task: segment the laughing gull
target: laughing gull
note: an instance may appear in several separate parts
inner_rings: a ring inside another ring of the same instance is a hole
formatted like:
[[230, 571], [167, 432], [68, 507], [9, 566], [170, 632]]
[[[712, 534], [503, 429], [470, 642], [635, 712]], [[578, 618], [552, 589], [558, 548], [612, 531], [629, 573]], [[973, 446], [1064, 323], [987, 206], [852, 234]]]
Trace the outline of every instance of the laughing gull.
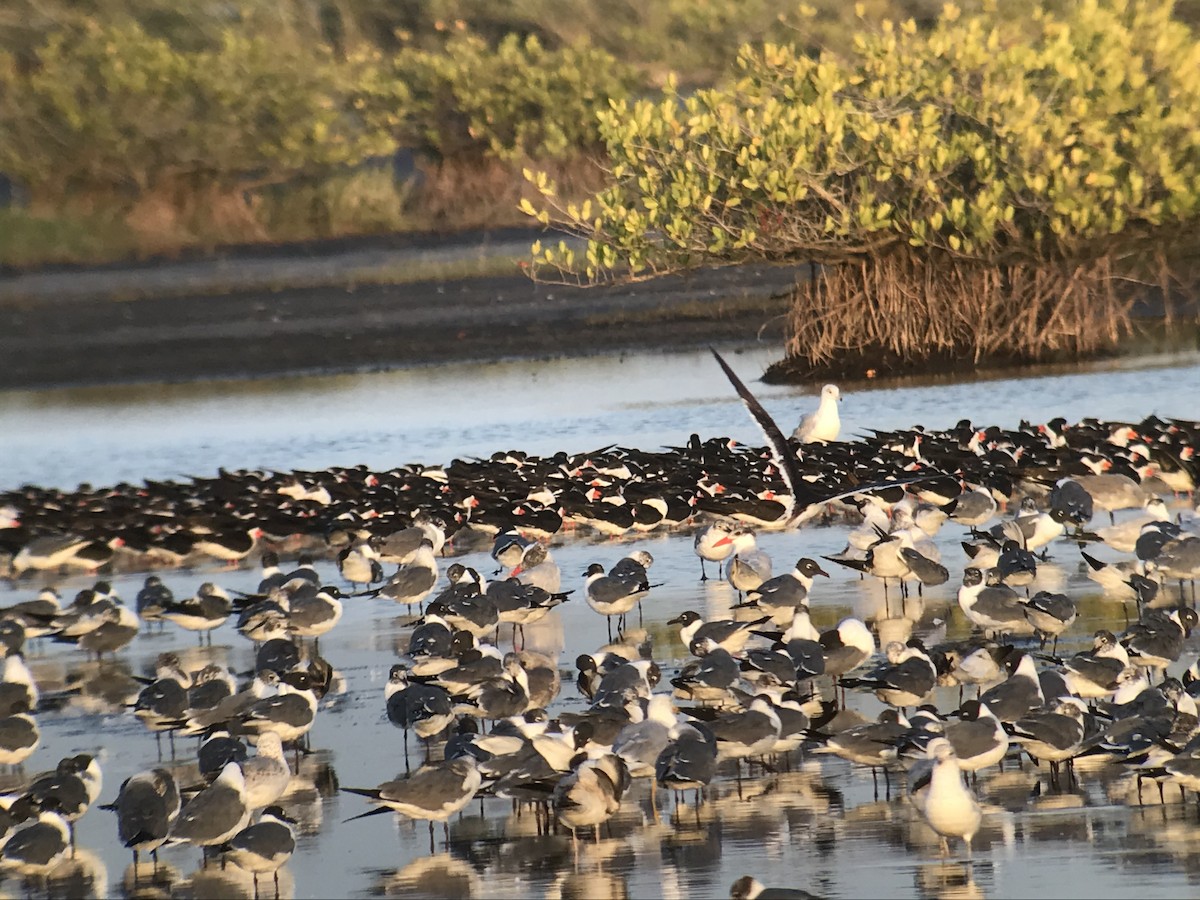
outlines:
[[874, 655], [876, 648], [875, 638], [868, 627], [859, 619], [852, 617], [846, 617], [839, 622], [835, 628], [821, 633], [818, 640], [824, 650], [824, 671], [836, 681], [848, 673], [857, 669], [865, 663]]
[[1052, 781], [1057, 782], [1059, 764], [1071, 760], [1085, 749], [1085, 742], [1090, 739], [1098, 741], [1100, 736], [1089, 734], [1087, 719], [1090, 715], [1083, 701], [1075, 697], [1065, 697], [1059, 699], [1055, 706], [1046, 710], [1033, 712], [1017, 721], [1011, 728], [1011, 740], [1020, 744], [1027, 754], [1037, 762], [1045, 760], [1050, 763]]
[[750, 621], [721, 620], [705, 621], [699, 614], [692, 610], [687, 610], [667, 622], [668, 625], [679, 625], [679, 634], [681, 642], [688, 648], [695, 642], [708, 638], [731, 653], [739, 653], [753, 634], [753, 629], [768, 621], [770, 617], [766, 616]]
[[1015, 722], [1045, 702], [1037, 670], [1031, 656], [1019, 650], [1013, 650], [1004, 659], [1003, 668], [1008, 677], [980, 695], [979, 700], [1002, 722], [1011, 723]]
[[707, 723], [716, 740], [719, 759], [737, 759], [740, 773], [740, 759], [757, 756], [763, 756], [771, 751], [780, 736], [781, 722], [769, 695], [759, 694], [754, 697], [748, 708], [743, 711], [723, 714]]
[[618, 616], [618, 633], [623, 632], [624, 616], [638, 604], [641, 598], [649, 589], [649, 583], [634, 576], [625, 576], [608, 574], [600, 563], [591, 563], [585, 573], [585, 596], [589, 606], [608, 620], [609, 628], [609, 639], [612, 640], [611, 620], [612, 616]]
[[10, 650], [5, 657], [2, 675], [0, 679], [0, 711], [14, 709], [21, 706], [30, 711], [37, 709], [40, 693], [35, 680], [20, 651]]
[[277, 733], [269, 731], [258, 734], [255, 755], [240, 762], [244, 781], [246, 806], [252, 811], [264, 808], [274, 803], [286, 792], [291, 781], [292, 773], [283, 751], [282, 741]]
[[1101, 629], [1093, 634], [1093, 645], [1090, 650], [1082, 651], [1063, 661], [1065, 683], [1071, 694], [1087, 699], [1096, 699], [1108, 697], [1118, 689], [1123, 675], [1131, 666], [1127, 651], [1111, 632]]
[[406, 778], [383, 783], [376, 788], [368, 789], [341, 787], [342, 791], [366, 797], [375, 804], [375, 808], [348, 821], [391, 811], [408, 818], [429, 820], [430, 852], [434, 850], [433, 821], [443, 821], [445, 839], [449, 840], [447, 820], [470, 803], [483, 783], [476, 760], [468, 755], [450, 760], [428, 764]]
[[195, 596], [181, 601], [163, 603], [159, 618], [169, 621], [184, 629], [197, 632], [198, 638], [202, 643], [206, 633], [211, 644], [211, 631], [223, 624], [230, 618], [234, 608], [229, 594], [213, 582], [203, 582], [197, 590]]
[[619, 732], [612, 745], [612, 750], [626, 763], [630, 776], [635, 778], [653, 776], [657, 759], [670, 742], [672, 732], [677, 723], [675, 707], [671, 698], [665, 694], [656, 694], [645, 701], [645, 716], [641, 722], [630, 723]]
[[1074, 601], [1064, 594], [1044, 591], [1039, 591], [1024, 602], [1026, 618], [1034, 629], [1043, 650], [1047, 640], [1052, 637], [1054, 642], [1051, 653], [1056, 655], [1059, 636], [1074, 623], [1078, 615], [1078, 610]]
[[698, 792], [704, 789], [716, 774], [718, 753], [715, 736], [703, 723], [678, 723], [672, 731], [671, 741], [659, 755], [655, 762], [655, 778], [658, 785], [666, 789], [677, 791], [694, 790]]
[[51, 797], [47, 808], [41, 809], [35, 821], [15, 831], [7, 839], [0, 851], [0, 867], [11, 869], [24, 876], [45, 877], [68, 856], [72, 845], [67, 820], [54, 808], [54, 803]]
[[1115, 510], [1144, 507], [1148, 495], [1142, 485], [1127, 475], [1111, 473], [1107, 471], [1100, 474], [1073, 476], [1073, 480], [1079, 484], [1091, 497], [1096, 508], [1108, 511], [1111, 524], [1115, 524]]
[[426, 613], [421, 622], [413, 630], [409, 637], [409, 641], [405, 656], [415, 660], [426, 658], [440, 658], [449, 656], [451, 652], [451, 644], [454, 631], [445, 620], [435, 614]]
[[967, 619], [982, 630], [987, 635], [1013, 635], [1032, 634], [1033, 628], [1025, 615], [1025, 606], [1021, 603], [1015, 590], [997, 581], [994, 568], [985, 573], [974, 565], [964, 570], [963, 580], [958, 592], [958, 604]]
[[1157, 564], [1151, 560], [1134, 559], [1108, 563], [1093, 556], [1082, 550], [1081, 555], [1087, 564], [1086, 576], [1101, 586], [1106, 594], [1121, 600], [1123, 604], [1132, 599], [1139, 604], [1152, 601], [1157, 593], [1162, 577]]
[[515, 526], [498, 533], [494, 539], [490, 554], [499, 564], [501, 568], [497, 569], [497, 573], [505, 569], [512, 569], [520, 565], [527, 548], [536, 542], [526, 537]]
[[751, 529], [742, 528], [733, 533], [734, 552], [729, 561], [726, 574], [730, 585], [742, 594], [758, 588], [772, 577], [772, 559], [766, 552], [757, 548], [755, 533]]
[[772, 616], [787, 615], [785, 621], [790, 621], [797, 607], [808, 604], [809, 593], [817, 575], [828, 577], [828, 573], [809, 557], [801, 557], [792, 570], [763, 582], [756, 588], [747, 591], [747, 601], [736, 608], [753, 608]]
[[169, 838], [174, 841], [189, 842], [203, 848], [219, 845], [230, 839], [249, 823], [251, 812], [246, 802], [245, 783], [239, 763], [228, 762], [213, 783], [191, 798], [183, 807], [170, 829]]
[[47, 809], [47, 801], [53, 798], [56, 810], [69, 824], [78, 820], [96, 800], [101, 790], [103, 779], [99, 763], [89, 754], [79, 754], [75, 756], [62, 758], [53, 772], [37, 777], [26, 789], [23, 796], [28, 797], [37, 808]]
[[335, 586], [319, 586], [309, 583], [291, 593], [287, 618], [288, 633], [298, 637], [313, 637], [315, 647], [318, 638], [331, 630], [341, 619], [343, 613], [342, 592]]
[[937, 685], [937, 671], [933, 662], [916, 640], [906, 645], [894, 640], [885, 647], [886, 661], [865, 678], [842, 678], [843, 685], [852, 687], [859, 686], [873, 690], [879, 699], [891, 706], [902, 709], [922, 704]]
[[247, 746], [241, 739], [233, 737], [224, 727], [213, 727], [204, 736], [197, 754], [197, 763], [201, 776], [210, 782], [216, 778], [228, 762], [243, 763], [249, 756]]
[[578, 828], [593, 828], [596, 840], [599, 841], [599, 826], [610, 818], [619, 808], [622, 797], [630, 785], [630, 773], [624, 761], [616, 754], [606, 753], [596, 758], [584, 758], [567, 774], [558, 781], [551, 799], [551, 804], [560, 825], [571, 829], [573, 842]]
[[[746, 681], [758, 687], [778, 686], [784, 689], [794, 687], [797, 680], [797, 664], [788, 651], [788, 645], [782, 642], [777, 642], [770, 648], [755, 648], [746, 652], [740, 663], [742, 674]], [[823, 672], [823, 658], [819, 654], [817, 659]], [[797, 640], [796, 645], [804, 643]]]
[[[739, 664], [728, 651], [718, 645], [710, 638], [705, 638], [692, 643], [693, 653], [700, 658], [685, 665], [671, 682], [676, 691], [676, 696], [700, 702], [718, 702], [728, 698], [728, 690], [741, 676]], [[792, 665], [792, 680], [796, 676]]]
[[1001, 722], [985, 703], [971, 700], [963, 704], [959, 711], [960, 721], [947, 723], [943, 729], [944, 736], [953, 744], [962, 771], [973, 773], [1000, 762], [1006, 754], [1009, 746], [1009, 738]]
[[379, 540], [378, 550], [382, 562], [400, 565], [408, 564], [417, 552], [423, 539], [429, 539], [435, 555], [441, 553], [447, 537], [448, 522], [438, 515], [422, 511], [415, 515], [411, 526], [384, 534]]
[[1120, 642], [1127, 650], [1131, 664], [1148, 669], [1164, 670], [1178, 659], [1183, 651], [1184, 642], [1196, 625], [1199, 617], [1195, 610], [1187, 607], [1182, 607], [1169, 611], [1152, 609], [1144, 614], [1142, 620], [1132, 625], [1120, 638]]
[[1096, 529], [1095, 534], [1105, 544], [1118, 552], [1133, 553], [1144, 526], [1148, 524], [1169, 521], [1171, 517], [1164, 500], [1155, 494], [1146, 500], [1143, 513], [1124, 520], [1120, 523]]
[[661, 668], [652, 660], [640, 660], [624, 661], [607, 671], [601, 678], [594, 691], [591, 705], [593, 709], [622, 708], [628, 700], [639, 701], [650, 697], [661, 678]]
[[819, 404], [816, 410], [802, 417], [791, 437], [802, 444], [836, 441], [840, 431], [840, 420], [837, 408], [841, 398], [840, 389], [835, 384], [825, 384], [821, 391]]
[[1064, 478], [1057, 482], [1048, 494], [1047, 501], [1051, 510], [1060, 513], [1066, 521], [1070, 522], [1078, 529], [1087, 524], [1093, 517], [1095, 505], [1092, 496], [1083, 485], [1073, 478]]
[[276, 694], [254, 701], [231, 724], [236, 732], [256, 736], [269, 731], [276, 733], [283, 742], [295, 742], [308, 733], [314, 723], [317, 706], [316, 694], [304, 673], [298, 673], [298, 686], [281, 679]]
[[1015, 517], [1000, 522], [988, 529], [988, 533], [997, 540], [1013, 539], [1030, 551], [1037, 551], [1065, 533], [1066, 514], [1061, 510], [1042, 511], [1038, 509], [1032, 498], [1025, 498]]
[[41, 737], [40, 730], [35, 719], [18, 705], [8, 707], [14, 711], [8, 716], [0, 717], [0, 766], [19, 767], [38, 747]]
[[173, 653], [164, 653], [159, 655], [156, 665], [156, 679], [141, 690], [132, 706], [134, 714], [150, 731], [154, 732], [157, 744], [162, 731], [169, 731], [172, 742], [172, 752], [174, 752], [174, 733], [186, 718], [189, 706], [187, 690], [192, 680], [190, 675], [183, 671], [179, 657]]
[[522, 649], [516, 652], [520, 663], [527, 676], [527, 690], [531, 707], [538, 708], [548, 707], [558, 696], [561, 690], [562, 676], [557, 663], [557, 659], [532, 650]]
[[352, 542], [337, 554], [336, 563], [343, 578], [352, 585], [370, 585], [383, 580], [384, 576], [382, 561], [375, 545], [376, 539], [369, 537]]
[[146, 621], [157, 620], [164, 608], [175, 600], [174, 594], [158, 575], [149, 575], [144, 581], [143, 586], [138, 592], [135, 598], [135, 612]]
[[242, 869], [252, 873], [254, 896], [258, 898], [258, 876], [269, 872], [273, 874], [277, 897], [279, 893], [279, 880], [278, 871], [290, 858], [296, 849], [296, 837], [294, 827], [298, 822], [287, 815], [281, 807], [273, 805], [263, 810], [258, 822], [245, 828], [220, 847], [225, 859]]
[[403, 729], [405, 734], [405, 749], [407, 754], [407, 733], [411, 727], [424, 742], [445, 730], [455, 719], [451, 694], [444, 687], [430, 684], [410, 683], [408, 670], [401, 664], [391, 666], [388, 682], [385, 686], [385, 699], [387, 715], [392, 724]]
[[818, 896], [802, 889], [788, 888], [773, 888], [767, 887], [751, 875], [746, 875], [734, 882], [730, 889], [731, 900], [821, 900]]
[[503, 659], [501, 675], [487, 679], [467, 689], [465, 699], [471, 704], [463, 711], [490, 720], [498, 720], [521, 714], [530, 708], [528, 675], [521, 664], [520, 657], [517, 653], [506, 653]]
[[946, 510], [950, 519], [962, 525], [972, 528], [983, 525], [990, 521], [998, 513], [998, 504], [991, 491], [982, 485], [971, 485], [969, 490], [965, 490], [949, 503]]
[[883, 709], [875, 722], [863, 722], [833, 734], [811, 731], [809, 737], [824, 744], [812, 752], [819, 753], [831, 753], [847, 761], [871, 768], [874, 778], [878, 769], [882, 768], [890, 786], [888, 766], [897, 759], [899, 742], [911, 727], [907, 719], [896, 709]]
[[551, 593], [540, 587], [520, 581], [517, 577], [511, 576], [503, 580], [494, 580], [488, 583], [487, 597], [495, 604], [500, 622], [513, 624], [514, 637], [518, 626], [523, 632], [525, 625], [532, 624], [540, 620], [552, 609], [569, 599], [570, 592]]
[[168, 770], [159, 768], [136, 773], [124, 781], [113, 804], [101, 807], [115, 812], [117, 816], [118, 836], [124, 846], [133, 852], [135, 881], [137, 877], [140, 852], [150, 851], [156, 873], [158, 865], [158, 848], [167, 840], [172, 822], [180, 811], [181, 798], [175, 779]]
[[964, 782], [959, 762], [953, 744], [945, 738], [936, 738], [929, 743], [927, 750], [928, 757], [924, 766], [913, 766], [908, 794], [909, 799], [941, 840], [943, 856], [949, 854], [947, 838], [958, 837], [966, 843], [967, 856], [971, 856], [971, 843], [981, 824], [982, 810], [976, 798]]
[[995, 567], [1001, 583], [1014, 587], [1026, 587], [1032, 583], [1037, 573], [1037, 558], [1033, 553], [1023, 547], [1016, 541], [1011, 539], [1003, 542]]
[[433, 543], [427, 538], [423, 538], [415, 551], [407, 562], [398, 566], [397, 570], [381, 587], [365, 592], [369, 595], [382, 596], [410, 606], [420, 604], [431, 594], [439, 576], [437, 562], [433, 548]]

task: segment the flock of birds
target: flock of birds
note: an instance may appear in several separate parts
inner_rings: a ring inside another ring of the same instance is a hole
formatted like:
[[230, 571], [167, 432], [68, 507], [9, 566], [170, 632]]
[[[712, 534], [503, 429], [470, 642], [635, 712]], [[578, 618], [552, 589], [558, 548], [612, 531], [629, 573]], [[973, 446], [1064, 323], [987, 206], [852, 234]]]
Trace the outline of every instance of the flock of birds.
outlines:
[[[340, 791], [366, 800], [365, 816], [388, 814], [428, 822], [431, 853], [436, 830], [477, 800], [496, 798], [530, 807], [541, 831], [596, 837], [639, 781], [700, 803], [707, 786], [797, 754], [838, 757], [890, 779], [901, 772], [910, 804], [943, 842], [961, 839], [968, 855], [986, 812], [972, 783], [1021, 753], [1049, 769], [1052, 789], [1080, 757], [1100, 756], [1133, 772], [1138, 796], [1200, 793], [1200, 678], [1194, 665], [1172, 678], [1196, 619], [1193, 580], [1200, 575], [1200, 525], [1187, 498], [1195, 488], [1198, 423], [1152, 417], [1136, 423], [1055, 420], [1040, 425], [891, 432], [840, 442], [839, 389], [826, 385], [818, 407], [787, 439], [740, 381], [724, 368], [769, 441], [765, 448], [715, 438], [653, 453], [617, 447], [541, 458], [514, 451], [448, 465], [283, 473], [221, 471], [217, 477], [68, 491], [28, 486], [0, 494], [0, 570], [18, 591], [66, 572], [149, 572], [131, 608], [101, 579], [66, 604], [53, 585], [1, 610], [0, 764], [19, 767], [41, 743], [37, 715], [55, 700], [40, 693], [23, 655], [40, 640], [71, 642], [87, 655], [120, 654], [143, 629], [179, 628], [206, 638], [226, 626], [253, 642], [256, 665], [241, 678], [220, 664], [187, 671], [176, 652], [161, 653], [154, 673], [124, 688], [122, 706], [157, 738], [198, 737], [199, 784], [180, 784], [167, 766], [128, 777], [109, 803], [121, 843], [133, 852], [135, 880], [161, 847], [187, 842], [252, 874], [274, 877], [296, 849], [296, 827], [281, 802], [336, 673], [320, 653], [320, 639], [340, 622], [346, 603], [390, 601], [414, 613], [406, 645], [390, 672], [379, 712], [403, 731], [404, 775]], [[654, 557], [641, 548], [565, 578], [551, 550], [568, 530], [601, 538], [665, 531], [690, 533], [701, 580], [725, 578], [740, 600], [725, 618], [687, 609], [669, 621], [688, 656], [671, 665], [630, 622], [656, 590]], [[0, 869], [43, 880], [73, 853], [73, 825], [102, 795], [98, 759], [82, 753], [0, 797]], [[1040, 586], [1037, 573], [1048, 552], [1078, 554], [1124, 628], [1095, 631], [1087, 649], [1060, 658], [1056, 646], [1080, 618], [1076, 598]], [[606, 620], [607, 640], [564, 672], [562, 661], [524, 647], [523, 632], [567, 601], [581, 601]], [[886, 603], [879, 615], [816, 628], [810, 612], [834, 566], [883, 583]], [[968, 638], [928, 645], [915, 635], [930, 597], [952, 577], [942, 553], [947, 527], [956, 528], [965, 556], [954, 605], [971, 630]], [[781, 565], [758, 545], [763, 533], [817, 520], [846, 522], [846, 546]], [[158, 572], [218, 563], [262, 567], [258, 588], [241, 594], [207, 580], [190, 598], [176, 597]], [[812, 896], [745, 877], [732, 886], [733, 897]], [[486, 550], [495, 573], [445, 559]], [[338, 583], [320, 577], [317, 559], [337, 561]], [[855, 710], [864, 695], [882, 707], [873, 719]]]

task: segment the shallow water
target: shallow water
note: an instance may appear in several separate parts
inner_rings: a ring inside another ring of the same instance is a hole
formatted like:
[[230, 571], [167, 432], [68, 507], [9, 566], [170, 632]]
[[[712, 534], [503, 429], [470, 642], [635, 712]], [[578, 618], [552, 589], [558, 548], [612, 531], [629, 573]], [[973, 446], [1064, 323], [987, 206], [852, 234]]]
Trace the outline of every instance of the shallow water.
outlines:
[[[904, 799], [901, 779], [893, 778], [893, 791], [833, 756], [794, 758], [791, 771], [756, 773], [741, 784], [726, 770], [701, 808], [659, 794], [662, 824], [653, 823], [647, 784], [637, 783], [598, 844], [536, 835], [533, 820], [499, 799], [472, 804], [452, 825], [448, 854], [439, 829], [432, 857], [426, 825], [384, 816], [344, 823], [368, 804], [334, 786], [372, 786], [404, 772], [403, 738], [384, 716], [383, 684], [410, 627], [407, 611], [385, 601], [358, 599], [320, 648], [341, 675], [341, 689], [328, 695], [310, 736], [314, 752], [305, 758], [284, 805], [305, 824], [300, 846], [280, 878], [285, 896], [726, 896], [733, 880], [750, 872], [769, 884], [801, 886], [824, 896], [1182, 896], [1195, 893], [1200, 870], [1197, 811], [1174, 802], [1137, 809], [1130, 780], [1112, 766], [1081, 765], [1078, 787], [1051, 788], [1043, 769], [990, 771], [978, 786], [988, 811], [969, 867], [957, 847], [948, 861]], [[218, 466], [299, 469], [358, 463], [381, 468], [412, 461], [432, 463], [514, 447], [537, 453], [621, 444], [648, 449], [686, 442], [689, 432], [762, 440], [708, 353], [431, 369], [320, 379], [139, 389], [0, 394], [0, 489], [26, 482], [62, 486], [214, 473]], [[942, 428], [965, 417], [980, 425], [1083, 418], [1138, 419], [1150, 412], [1200, 419], [1200, 359], [1176, 357], [1113, 365], [1101, 371], [933, 385], [875, 385], [844, 390], [843, 433], [922, 425]], [[197, 648], [194, 636], [168, 625], [162, 634], [145, 629], [111, 664], [85, 664], [80, 650], [50, 642], [29, 649], [28, 659], [45, 694], [74, 678], [89, 686], [60, 710], [39, 714], [43, 743], [25, 766], [28, 773], [49, 768], [68, 753], [99, 752], [106, 778], [100, 802], [110, 802], [125, 776], [159, 763], [154, 737], [119, 706], [118, 675], [147, 674], [158, 652], [179, 650], [189, 670], [213, 660], [246, 672], [253, 664], [252, 646], [228, 625], [215, 631], [213, 647]], [[938, 538], [952, 580], [905, 607], [911, 619], [886, 617], [881, 587], [835, 566], [814, 590], [813, 619], [824, 628], [849, 613], [878, 619], [888, 636], [912, 630], [930, 642], [967, 633], [954, 599], [965, 557], [957, 543], [963, 530], [950, 524]], [[574, 599], [527, 632], [527, 646], [558, 655], [565, 682], [556, 710], [582, 707], [573, 685], [572, 661], [605, 641], [605, 623], [582, 602], [582, 573], [591, 561], [610, 564], [630, 549], [629, 541], [558, 537], [552, 550]], [[685, 654], [667, 620], [688, 607], [713, 618], [737, 600], [725, 582], [700, 582], [689, 534], [640, 540], [655, 557], [645, 622], [667, 678]], [[1067, 591], [1081, 603], [1081, 614], [1059, 650], [1073, 653], [1097, 627], [1123, 628], [1123, 611], [1083, 576], [1074, 545], [1060, 545], [1033, 587]], [[93, 894], [122, 893], [130, 856], [119, 844], [112, 814], [93, 808], [78, 823], [79, 862], [98, 864]], [[197, 873], [200, 852], [181, 846], [162, 851], [162, 862], [184, 880], [176, 893], [245, 895], [249, 882], [233, 867]], [[780, 572], [798, 557], [838, 553], [845, 544], [845, 527], [837, 525], [760, 536]], [[762, 349], [725, 355], [783, 424], [816, 401], [809, 392], [753, 384], [770, 356]], [[162, 573], [178, 596], [209, 579], [231, 590], [252, 590], [259, 573], [213, 569]], [[177, 739], [179, 779], [194, 784], [194, 739]], [[111, 578], [120, 595], [131, 603], [144, 575], [132, 572]], [[36, 585], [0, 585], [0, 605], [33, 596]], [[493, 565], [483, 545], [461, 559], [490, 574]], [[851, 706], [872, 718], [880, 707], [874, 698], [851, 694]], [[78, 577], [57, 582], [66, 598], [93, 581]], [[942, 709], [958, 703], [955, 691], [937, 695]], [[322, 575], [336, 583], [334, 566], [322, 563]], [[1192, 642], [1178, 668], [1197, 656]]]

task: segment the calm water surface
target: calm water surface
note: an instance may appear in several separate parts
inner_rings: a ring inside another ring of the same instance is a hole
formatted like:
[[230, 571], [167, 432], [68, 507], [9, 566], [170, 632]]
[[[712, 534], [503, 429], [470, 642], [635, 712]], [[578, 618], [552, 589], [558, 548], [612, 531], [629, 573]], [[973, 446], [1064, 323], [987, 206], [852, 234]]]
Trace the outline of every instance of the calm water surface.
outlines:
[[[718, 897], [743, 873], [833, 897], [1188, 896], [1200, 891], [1200, 823], [1194, 806], [1135, 807], [1131, 780], [1112, 766], [1082, 765], [1078, 787], [1051, 790], [1045, 774], [1028, 766], [990, 773], [978, 786], [987, 810], [973, 862], [940, 859], [936, 841], [897, 792], [876, 791], [870, 775], [832, 757], [814, 756], [738, 784], [726, 772], [700, 810], [659, 796], [663, 822], [654, 823], [646, 784], [636, 784], [601, 843], [582, 842], [577, 859], [567, 837], [537, 837], [531, 816], [517, 816], [505, 800], [473, 804], [451, 826], [451, 847], [429, 855], [427, 826], [384, 816], [343, 823], [368, 807], [360, 798], [336, 792], [336, 785], [371, 786], [404, 772], [402, 735], [384, 716], [383, 683], [412, 626], [406, 612], [383, 601], [355, 600], [321, 649], [341, 676], [310, 733], [313, 747], [284, 802], [304, 823], [299, 849], [283, 873], [284, 894], [297, 896]], [[685, 443], [690, 432], [762, 440], [707, 352], [431, 369], [283, 381], [0, 394], [0, 489], [28, 482], [56, 486], [213, 474], [219, 466], [290, 470], [362, 463], [377, 469], [414, 461], [437, 463], [514, 447], [536, 453], [586, 450], [612, 443], [648, 449]], [[844, 435], [920, 424], [944, 428], [965, 417], [980, 425], [1083, 418], [1138, 419], [1149, 413], [1200, 419], [1200, 359], [1193, 355], [1127, 361], [1090, 371], [945, 384], [846, 386], [842, 411]], [[254, 665], [251, 645], [227, 625], [216, 631], [211, 649], [169, 625], [163, 633], [144, 632], [113, 662], [84, 664], [80, 650], [51, 643], [30, 649], [29, 661], [45, 693], [68, 683], [84, 687], [59, 711], [42, 713], [43, 744], [25, 766], [29, 772], [50, 768], [67, 753], [97, 752], [106, 774], [101, 802], [111, 801], [125, 776], [159, 763], [154, 738], [120, 707], [130, 674], [146, 674], [164, 649], [180, 650], [190, 670], [214, 660], [244, 673]], [[965, 560], [952, 524], [939, 537], [952, 580], [888, 619], [880, 587], [839, 569], [814, 589], [813, 617], [822, 628], [850, 613], [873, 618], [888, 636], [916, 633], [930, 641], [967, 634], [954, 592]], [[567, 678], [556, 710], [583, 707], [570, 681], [572, 660], [604, 643], [604, 622], [582, 603], [582, 573], [591, 561], [611, 564], [631, 548], [621, 541], [559, 537], [552, 547], [573, 600], [527, 633], [527, 646], [556, 655]], [[701, 582], [689, 534], [644, 538], [655, 559], [645, 624], [668, 675], [685, 654], [667, 620], [686, 608], [722, 616], [737, 599], [725, 582]], [[1063, 651], [1077, 650], [1096, 627], [1123, 628], [1121, 607], [1100, 595], [1080, 571], [1078, 551], [1064, 544], [1040, 570], [1036, 588], [1067, 590], [1082, 606]], [[118, 843], [113, 815], [93, 808], [78, 822], [79, 866], [91, 867], [92, 893], [130, 895], [129, 855]], [[245, 896], [249, 884], [235, 869], [198, 871], [199, 851], [183, 846], [160, 854], [179, 879], [176, 894]], [[819, 384], [804, 390], [753, 384], [775, 351], [754, 349], [726, 356], [785, 426], [814, 403]], [[846, 545], [843, 526], [764, 534], [760, 542], [783, 572], [800, 555], [834, 554]], [[187, 596], [204, 580], [251, 591], [259, 574], [212, 569], [163, 573], [175, 594]], [[182, 739], [174, 768], [182, 784], [195, 783], [194, 740]], [[33, 596], [37, 584], [0, 585], [0, 605]], [[144, 575], [126, 572], [111, 580], [130, 603]], [[462, 559], [488, 573], [494, 568], [483, 544]], [[79, 577], [57, 582], [67, 598], [93, 580]], [[851, 706], [873, 718], [877, 701], [852, 694]], [[958, 695], [946, 692], [938, 706], [955, 706]], [[336, 583], [336, 569], [324, 563], [322, 575]], [[1179, 667], [1197, 657], [1191, 643]]]

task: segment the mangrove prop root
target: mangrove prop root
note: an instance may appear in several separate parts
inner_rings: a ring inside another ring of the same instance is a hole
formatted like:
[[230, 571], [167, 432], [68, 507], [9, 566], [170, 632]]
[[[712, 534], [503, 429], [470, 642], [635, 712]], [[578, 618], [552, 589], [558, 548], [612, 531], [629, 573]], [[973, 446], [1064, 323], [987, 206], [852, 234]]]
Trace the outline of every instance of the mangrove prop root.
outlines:
[[978, 362], [994, 357], [1042, 360], [1053, 357], [1081, 357], [1113, 348], [1132, 329], [1131, 310], [1134, 300], [1119, 293], [1110, 259], [1054, 265], [997, 265], [950, 259], [932, 259], [898, 251], [884, 256], [814, 269], [812, 278], [797, 285], [789, 321], [788, 353], [818, 368], [844, 355], [878, 352], [909, 362], [948, 357]]

